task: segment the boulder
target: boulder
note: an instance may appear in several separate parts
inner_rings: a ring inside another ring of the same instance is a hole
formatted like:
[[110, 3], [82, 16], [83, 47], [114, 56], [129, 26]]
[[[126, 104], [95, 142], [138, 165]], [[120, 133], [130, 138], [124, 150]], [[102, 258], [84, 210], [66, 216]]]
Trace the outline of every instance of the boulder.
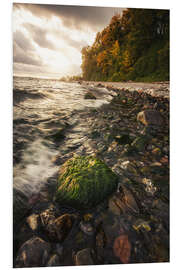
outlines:
[[60, 170], [60, 175], [58, 181], [57, 191], [55, 196], [55, 200], [60, 203], [69, 205], [75, 208], [82, 209], [90, 209], [98, 204], [106, 198], [116, 189], [117, 183], [118, 178], [106, 164], [99, 159], [94, 156], [77, 156], [72, 158], [66, 162], [62, 166]]
[[164, 122], [164, 120], [162, 116], [159, 111], [153, 110], [147, 110], [139, 112], [137, 116], [137, 120], [144, 124], [146, 126], [152, 125], [157, 126], [162, 126]]
[[20, 267], [18, 268], [25, 267], [38, 267], [45, 266], [48, 260], [48, 258], [51, 248], [50, 244], [38, 237], [33, 237], [27, 241], [20, 247], [16, 260], [16, 267]]

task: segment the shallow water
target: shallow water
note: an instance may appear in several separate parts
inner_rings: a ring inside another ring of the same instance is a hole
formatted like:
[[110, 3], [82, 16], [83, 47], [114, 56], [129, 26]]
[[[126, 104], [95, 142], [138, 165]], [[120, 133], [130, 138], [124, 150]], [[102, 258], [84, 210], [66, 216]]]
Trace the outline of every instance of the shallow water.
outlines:
[[98, 88], [94, 89], [97, 96], [97, 100], [88, 100], [84, 99], [84, 95], [91, 87], [90, 85], [85, 88], [77, 83], [66, 83], [55, 80], [31, 78], [14, 77], [13, 88], [13, 140], [14, 180], [14, 187], [24, 192], [28, 197], [35, 193], [38, 193], [46, 182], [51, 177], [60, 169], [52, 163], [53, 158], [58, 155], [60, 146], [52, 140], [47, 137], [59, 129], [68, 126], [75, 125], [72, 134], [69, 134], [64, 142], [68, 147], [73, 149], [75, 143], [76, 146], [81, 144], [85, 139], [82, 135], [86, 133], [86, 125], [84, 125], [80, 118], [79, 111], [87, 110], [89, 108], [96, 108], [105, 103], [108, 103], [112, 98], [112, 94], [104, 88]]

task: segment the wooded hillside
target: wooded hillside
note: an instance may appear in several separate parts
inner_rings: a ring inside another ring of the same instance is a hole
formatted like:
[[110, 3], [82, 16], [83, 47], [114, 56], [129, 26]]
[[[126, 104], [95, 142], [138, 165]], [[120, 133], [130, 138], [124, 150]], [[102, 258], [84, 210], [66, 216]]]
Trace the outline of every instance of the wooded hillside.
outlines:
[[92, 46], [87, 46], [82, 49], [82, 66], [83, 78], [84, 80], [105, 81], [126, 81], [130, 80], [137, 81], [156, 81], [169, 80], [169, 10], [141, 9], [128, 9], [123, 11], [122, 17], [118, 14], [113, 16], [108, 26], [104, 28], [102, 32], [98, 32], [95, 40]]

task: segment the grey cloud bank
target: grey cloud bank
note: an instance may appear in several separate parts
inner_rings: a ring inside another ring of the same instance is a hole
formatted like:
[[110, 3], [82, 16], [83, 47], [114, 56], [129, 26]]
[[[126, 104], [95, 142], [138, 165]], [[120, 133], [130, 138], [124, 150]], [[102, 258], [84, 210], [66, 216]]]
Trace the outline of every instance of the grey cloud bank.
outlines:
[[54, 16], [55, 16], [61, 19], [64, 25], [67, 27], [79, 29], [83, 29], [89, 27], [93, 30], [97, 31], [109, 23], [109, 21], [114, 14], [116, 12], [120, 12], [123, 10], [120, 8], [98, 7], [78, 6], [53, 5], [33, 4], [20, 4], [16, 3], [15, 5], [14, 3], [14, 8], [21, 9], [25, 9], [29, 11], [34, 15], [40, 17], [50, 19]]
[[[37, 25], [35, 21], [23, 21], [20, 29], [16, 30], [13, 35], [13, 53], [14, 71], [21, 72], [33, 72], [33, 66], [34, 68], [34, 73], [38, 72], [47, 73], [53, 73], [55, 69], [53, 59], [51, 62], [51, 66], [47, 66], [47, 58], [45, 59], [43, 54], [40, 49], [48, 49], [49, 53], [48, 57], [51, 57], [50, 53], [62, 54], [67, 60], [70, 63], [68, 73], [73, 75], [81, 72], [80, 65], [80, 54], [82, 47], [89, 45], [86, 39], [89, 30], [88, 38], [94, 34], [94, 35], [108, 25], [109, 21], [116, 12], [120, 13], [123, 9], [117, 8], [94, 7], [80, 6], [50, 5], [36, 4], [31, 4], [13, 3], [13, 12], [19, 11], [25, 14], [28, 12], [42, 21], [42, 25], [40, 24]], [[51, 27], [45, 22], [51, 22], [54, 17], [60, 18], [59, 27]], [[79, 58], [75, 57], [73, 60], [72, 54], [76, 55], [76, 51]], [[63, 68], [56, 71], [63, 74]], [[75, 37], [69, 33], [76, 33]], [[64, 72], [67, 71], [65, 67]]]

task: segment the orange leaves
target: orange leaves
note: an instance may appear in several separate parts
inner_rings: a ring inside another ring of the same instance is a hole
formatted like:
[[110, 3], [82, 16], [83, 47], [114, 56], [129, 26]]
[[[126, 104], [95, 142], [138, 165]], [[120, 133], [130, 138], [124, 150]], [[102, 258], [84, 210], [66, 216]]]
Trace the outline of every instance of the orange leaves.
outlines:
[[113, 57], [117, 57], [120, 53], [120, 48], [118, 40], [117, 39], [113, 45], [111, 52], [111, 53]]
[[131, 244], [128, 239], [128, 236], [126, 235], [120, 235], [119, 237], [115, 239], [113, 248], [115, 256], [119, 258], [120, 258], [120, 259], [124, 264], [128, 263], [130, 258], [131, 252]]
[[97, 66], [101, 67], [103, 72], [104, 73], [105, 73], [109, 65], [110, 67], [112, 63], [111, 64], [111, 60], [110, 56], [106, 50], [105, 50], [101, 52], [100, 52], [97, 57]]

